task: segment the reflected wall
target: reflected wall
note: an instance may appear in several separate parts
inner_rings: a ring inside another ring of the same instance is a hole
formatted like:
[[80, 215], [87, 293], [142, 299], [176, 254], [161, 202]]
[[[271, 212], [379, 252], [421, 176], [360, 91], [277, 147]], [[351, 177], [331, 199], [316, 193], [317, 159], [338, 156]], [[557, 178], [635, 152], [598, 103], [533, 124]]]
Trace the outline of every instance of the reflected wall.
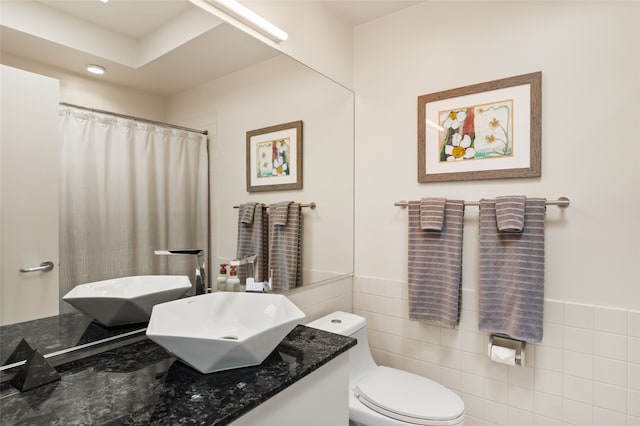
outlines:
[[[234, 206], [251, 201], [269, 204], [280, 201], [315, 202], [318, 207], [314, 210], [303, 208], [303, 284], [308, 285], [353, 272], [353, 116], [354, 98], [352, 92], [285, 55], [281, 55], [211, 82], [171, 98], [168, 107], [168, 121], [209, 130], [210, 145], [211, 215], [212, 278], [218, 265], [236, 257], [238, 211]], [[246, 189], [246, 131], [303, 120], [303, 189], [295, 190], [248, 193]]]

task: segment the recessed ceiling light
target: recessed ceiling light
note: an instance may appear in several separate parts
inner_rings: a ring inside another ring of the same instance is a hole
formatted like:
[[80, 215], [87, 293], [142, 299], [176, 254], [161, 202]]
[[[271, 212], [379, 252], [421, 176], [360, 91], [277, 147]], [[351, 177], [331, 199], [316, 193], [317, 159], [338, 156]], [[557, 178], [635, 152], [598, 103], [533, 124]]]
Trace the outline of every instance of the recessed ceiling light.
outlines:
[[103, 3], [106, 3], [110, 0], [98, 0]]
[[104, 74], [106, 70], [104, 67], [98, 65], [92, 64], [90, 64], [86, 66], [86, 70], [91, 73], [94, 74], [100, 75]]

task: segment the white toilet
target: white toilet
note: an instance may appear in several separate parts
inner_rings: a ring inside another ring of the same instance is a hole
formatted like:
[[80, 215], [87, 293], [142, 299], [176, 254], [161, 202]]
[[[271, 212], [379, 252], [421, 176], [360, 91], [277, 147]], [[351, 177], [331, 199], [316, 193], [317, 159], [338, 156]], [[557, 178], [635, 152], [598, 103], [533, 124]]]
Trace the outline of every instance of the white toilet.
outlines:
[[337, 311], [305, 325], [338, 334], [357, 338], [358, 344], [349, 351], [350, 385], [349, 400], [349, 409], [350, 425], [358, 426], [457, 425], [464, 425], [464, 403], [453, 391], [424, 377], [397, 369], [376, 365], [371, 355], [368, 343], [366, 319], [353, 314]]

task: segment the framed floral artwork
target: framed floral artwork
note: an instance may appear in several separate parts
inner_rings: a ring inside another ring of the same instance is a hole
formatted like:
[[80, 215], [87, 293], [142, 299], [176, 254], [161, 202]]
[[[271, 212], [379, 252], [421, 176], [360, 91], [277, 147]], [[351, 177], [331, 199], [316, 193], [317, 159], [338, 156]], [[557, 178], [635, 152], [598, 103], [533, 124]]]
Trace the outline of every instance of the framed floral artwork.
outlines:
[[247, 192], [254, 192], [280, 190], [302, 189], [303, 180], [302, 167], [302, 148], [303, 144], [302, 127], [302, 121], [286, 123], [246, 132], [246, 146], [247, 164], [246, 168]]
[[432, 182], [508, 178], [536, 177], [541, 175], [541, 71], [529, 74], [418, 96], [418, 183]]

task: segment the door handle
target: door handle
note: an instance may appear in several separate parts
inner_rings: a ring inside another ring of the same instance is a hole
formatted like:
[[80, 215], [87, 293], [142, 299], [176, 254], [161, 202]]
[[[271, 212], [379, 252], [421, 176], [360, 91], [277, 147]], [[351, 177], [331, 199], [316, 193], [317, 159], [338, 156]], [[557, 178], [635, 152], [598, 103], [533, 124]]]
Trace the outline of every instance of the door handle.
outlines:
[[24, 273], [33, 272], [39, 272], [37, 271], [45, 272], [53, 270], [54, 266], [54, 262], [48, 260], [41, 263], [40, 266], [27, 268], [20, 268], [20, 272]]

